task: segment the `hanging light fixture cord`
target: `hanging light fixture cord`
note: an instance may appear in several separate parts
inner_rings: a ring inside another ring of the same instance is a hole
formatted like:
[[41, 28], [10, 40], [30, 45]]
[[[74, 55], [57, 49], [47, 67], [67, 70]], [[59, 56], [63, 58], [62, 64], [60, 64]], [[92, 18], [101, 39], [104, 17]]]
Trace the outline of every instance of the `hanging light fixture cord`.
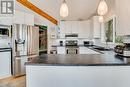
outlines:
[[66, 3], [66, 0], [63, 0], [63, 3]]

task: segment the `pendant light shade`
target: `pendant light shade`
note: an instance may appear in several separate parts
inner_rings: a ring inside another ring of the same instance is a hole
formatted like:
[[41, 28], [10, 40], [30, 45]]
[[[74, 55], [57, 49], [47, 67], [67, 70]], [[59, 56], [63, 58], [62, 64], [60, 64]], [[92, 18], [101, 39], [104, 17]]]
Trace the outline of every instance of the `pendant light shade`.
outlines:
[[99, 22], [102, 23], [104, 22], [104, 20], [103, 16], [100, 16], [99, 18]]
[[60, 11], [60, 16], [63, 17], [67, 17], [69, 13], [68, 7], [65, 0], [64, 0], [61, 6]]
[[97, 9], [99, 15], [103, 16], [104, 15], [108, 12], [108, 8], [107, 4], [105, 0], [101, 0], [98, 7], [98, 11]]

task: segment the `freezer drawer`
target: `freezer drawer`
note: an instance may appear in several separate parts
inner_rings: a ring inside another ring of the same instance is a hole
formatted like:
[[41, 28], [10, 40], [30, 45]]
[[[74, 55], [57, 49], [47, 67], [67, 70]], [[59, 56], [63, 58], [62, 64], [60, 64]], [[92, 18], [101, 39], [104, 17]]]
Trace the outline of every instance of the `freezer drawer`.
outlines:
[[13, 72], [13, 76], [18, 76], [26, 74], [25, 73], [25, 62], [29, 61], [28, 60], [28, 57], [26, 56], [22, 56], [24, 57], [15, 57], [14, 61]]

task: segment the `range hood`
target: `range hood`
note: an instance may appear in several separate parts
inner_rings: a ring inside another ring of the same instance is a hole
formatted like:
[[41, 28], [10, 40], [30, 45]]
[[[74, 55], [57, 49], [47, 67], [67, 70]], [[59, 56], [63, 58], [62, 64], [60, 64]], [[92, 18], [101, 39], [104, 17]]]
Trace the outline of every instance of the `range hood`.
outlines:
[[66, 39], [67, 38], [71, 38], [76, 37], [74, 38], [78, 37], [78, 34], [74, 33], [68, 33], [70, 34], [65, 34]]

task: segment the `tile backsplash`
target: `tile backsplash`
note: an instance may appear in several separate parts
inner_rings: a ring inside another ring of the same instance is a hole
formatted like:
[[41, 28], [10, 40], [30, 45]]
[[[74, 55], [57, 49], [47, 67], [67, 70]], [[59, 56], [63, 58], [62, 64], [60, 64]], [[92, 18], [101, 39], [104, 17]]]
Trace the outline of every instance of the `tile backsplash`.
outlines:
[[85, 39], [58, 39], [54, 41], [53, 44], [54, 45], [60, 45], [60, 43], [58, 42], [63, 41], [63, 45], [65, 45], [65, 41], [68, 40], [77, 40], [79, 45], [83, 45], [84, 43], [82, 42], [87, 41], [91, 41], [93, 40]]

